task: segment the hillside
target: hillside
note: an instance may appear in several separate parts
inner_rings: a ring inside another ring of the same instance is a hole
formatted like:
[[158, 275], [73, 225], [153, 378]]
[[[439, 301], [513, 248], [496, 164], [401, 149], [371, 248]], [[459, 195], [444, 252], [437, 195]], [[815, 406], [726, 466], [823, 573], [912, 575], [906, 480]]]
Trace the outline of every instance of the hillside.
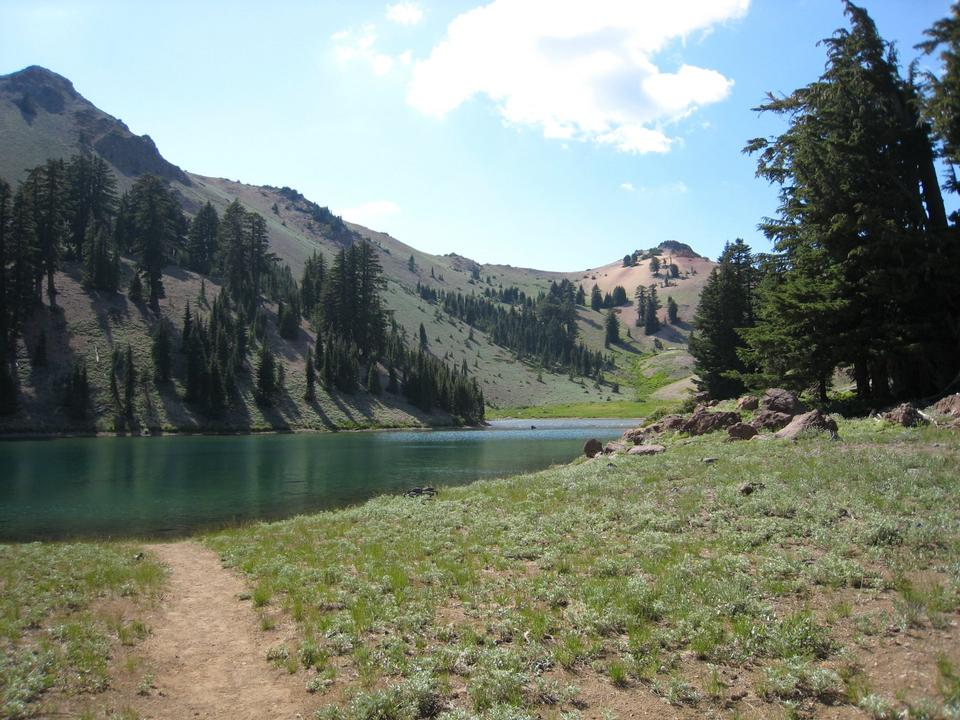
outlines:
[[[416, 293], [418, 282], [438, 291], [481, 294], [484, 289], [515, 288], [534, 298], [553, 282], [567, 279], [589, 291], [595, 281], [604, 293], [622, 284], [631, 299], [636, 285], [656, 283], [646, 263], [623, 269], [618, 262], [582, 272], [558, 273], [500, 265], [484, 265], [457, 254], [429, 255], [389, 235], [342, 220], [291, 188], [261, 187], [190, 173], [165, 160], [149, 136], [137, 136], [121, 121], [93, 106], [64, 78], [44, 68], [32, 67], [0, 78], [0, 175], [14, 185], [25, 177], [27, 170], [49, 159], [87, 152], [101, 156], [115, 173], [120, 191], [129, 189], [140, 175], [151, 172], [166, 180], [189, 215], [209, 201], [220, 214], [234, 199], [266, 220], [270, 250], [299, 277], [307, 259], [317, 251], [330, 260], [339, 249], [365, 237], [378, 248], [387, 284], [384, 303], [411, 339], [423, 323], [431, 353], [458, 367], [465, 362], [477, 379], [491, 408], [511, 415], [511, 408], [616, 404], [634, 400], [629, 387], [642, 388], [644, 397], [657, 387], [679, 380], [678, 389], [689, 383], [689, 357], [682, 349], [688, 327], [666, 325], [657, 335], [664, 347], [677, 349], [655, 358], [654, 339], [633, 328], [637, 311], [630, 305], [617, 310], [624, 325], [622, 344], [608, 350], [617, 367], [606, 373], [606, 385], [570, 379], [566, 373], [542, 372], [536, 365], [518, 362], [513, 352], [492, 342], [483, 332], [471, 329]], [[57, 384], [77, 357], [87, 361], [96, 397], [106, 397], [104, 360], [115, 343], [131, 343], [141, 368], [149, 363], [148, 329], [155, 320], [120, 294], [107, 298], [82, 288], [80, 268], [67, 266], [57, 277], [64, 315], [39, 311], [26, 330], [26, 345], [18, 349], [18, 373], [24, 399], [22, 411], [0, 423], [5, 431], [70, 427], [58, 405]], [[244, 428], [359, 427], [448, 421], [442, 416], [424, 416], [399, 398], [387, 395], [378, 400], [361, 392], [353, 395], [321, 394], [314, 408], [300, 401], [306, 349], [314, 335], [305, 321], [300, 336], [288, 342], [272, 333], [270, 342], [284, 362], [288, 391], [283, 403], [265, 416], [247, 392], [242, 412], [213, 423], [190, 412], [179, 400], [179, 382], [158, 390], [145, 382], [138, 396], [138, 423], [148, 428]], [[679, 303], [681, 320], [689, 319], [712, 263], [704, 258], [675, 256], [682, 273], [697, 273], [659, 290], [664, 303], [668, 293]], [[167, 296], [159, 311], [179, 327], [185, 304], [198, 296], [200, 277], [172, 265], [164, 273]], [[604, 313], [579, 309], [580, 341], [595, 350], [603, 350]], [[44, 368], [30, 368], [30, 346], [42, 332], [48, 333], [50, 363]], [[214, 277], [206, 280], [209, 299], [219, 285]], [[102, 413], [96, 423], [97, 429], [110, 429]], [[618, 396], [613, 382], [624, 388]], [[618, 412], [629, 414], [629, 403]]]

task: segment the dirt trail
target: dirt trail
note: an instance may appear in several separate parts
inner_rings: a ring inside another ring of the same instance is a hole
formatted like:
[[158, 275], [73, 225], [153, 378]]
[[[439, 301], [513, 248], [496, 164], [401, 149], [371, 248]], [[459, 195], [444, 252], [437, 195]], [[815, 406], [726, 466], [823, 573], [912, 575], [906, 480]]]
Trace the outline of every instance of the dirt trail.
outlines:
[[240, 577], [223, 567], [215, 553], [194, 542], [147, 545], [171, 571], [160, 611], [152, 623], [152, 635], [139, 649], [153, 673], [155, 689], [136, 703], [144, 718], [187, 720], [193, 718], [217, 720], [290, 719], [307, 716], [309, 701], [302, 678], [275, 668], [266, 662], [267, 650], [279, 641], [276, 635], [262, 632], [249, 603], [237, 599], [246, 589]]

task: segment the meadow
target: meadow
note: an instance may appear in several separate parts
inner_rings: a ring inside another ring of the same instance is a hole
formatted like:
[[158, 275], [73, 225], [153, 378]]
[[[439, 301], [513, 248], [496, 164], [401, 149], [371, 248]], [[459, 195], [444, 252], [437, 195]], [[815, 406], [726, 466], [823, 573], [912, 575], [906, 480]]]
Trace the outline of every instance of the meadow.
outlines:
[[[840, 440], [806, 436], [796, 443], [767, 440], [731, 443], [722, 435], [665, 438], [666, 452], [653, 457], [605, 456], [522, 476], [441, 489], [434, 499], [385, 496], [350, 509], [231, 529], [199, 538], [249, 583], [242, 600], [259, 619], [260, 632], [276, 640], [261, 660], [264, 672], [280, 670], [302, 681], [304, 702], [322, 720], [468, 720], [688, 717], [952, 718], [960, 715], [960, 483], [956, 480], [960, 442], [955, 430], [899, 427], [866, 418], [840, 422]], [[131, 545], [12, 545], [0, 548], [5, 652], [2, 687], [5, 715], [29, 714], [44, 687], [71, 693], [94, 690], [124, 632], [90, 611], [112, 596], [150, 594], [162, 581], [162, 572], [149, 558], [134, 563]], [[75, 684], [70, 638], [89, 632], [102, 639], [92, 650], [92, 683]], [[103, 577], [85, 574], [102, 565], [113, 569]], [[57, 589], [65, 577], [74, 589], [68, 597]], [[41, 676], [34, 659], [45, 658]]]

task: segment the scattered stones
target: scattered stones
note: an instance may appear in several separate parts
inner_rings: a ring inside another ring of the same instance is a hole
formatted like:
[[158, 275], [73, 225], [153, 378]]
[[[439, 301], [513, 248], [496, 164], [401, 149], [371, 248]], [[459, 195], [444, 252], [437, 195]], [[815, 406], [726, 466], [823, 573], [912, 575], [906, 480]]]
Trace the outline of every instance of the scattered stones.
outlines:
[[741, 416], [736, 412], [719, 412], [713, 413], [702, 410], [693, 414], [684, 424], [682, 430], [691, 435], [702, 435], [726, 428], [737, 423], [741, 422]]
[[415, 487], [404, 493], [404, 496], [412, 498], [422, 497], [431, 498], [437, 494], [436, 488], [429, 486], [423, 487]]
[[656, 444], [638, 444], [631, 448], [627, 452], [628, 455], [653, 455], [665, 452], [666, 448], [662, 445]]
[[715, 457], [704, 457], [703, 459], [702, 457], [702, 462], [706, 464], [712, 464], [717, 462], [719, 458]]
[[773, 388], [766, 390], [760, 402], [760, 406], [764, 409], [770, 411], [784, 413], [792, 416], [804, 412], [806, 408], [802, 404], [794, 393], [780, 388]]
[[758, 434], [758, 430], [752, 426], [741, 421], [727, 428], [728, 434], [731, 440], [749, 440]]
[[960, 418], [960, 392], [946, 397], [937, 402], [932, 408], [936, 413], [956, 418]]
[[583, 451], [585, 456], [588, 458], [593, 458], [602, 453], [603, 447], [599, 440], [592, 438], [585, 443]]
[[683, 426], [687, 419], [680, 415], [668, 415], [655, 422], [637, 430], [645, 434], [659, 434], [668, 431], [675, 431], [682, 430]]
[[758, 409], [759, 405], [759, 399], [755, 396], [751, 396], [743, 396], [738, 399], [736, 406], [737, 410], [744, 411], [753, 411]]
[[786, 426], [791, 420], [793, 416], [789, 414], [781, 412], [762, 409], [757, 412], [750, 424], [753, 427], [758, 430], [778, 430]]
[[925, 424], [929, 421], [910, 403], [904, 403], [882, 415], [884, 420], [907, 427], [911, 427]]
[[785, 428], [775, 433], [775, 437], [781, 439], [796, 440], [801, 433], [829, 432], [832, 438], [836, 438], [838, 429], [836, 422], [827, 414], [819, 410], [814, 410], [794, 417]]

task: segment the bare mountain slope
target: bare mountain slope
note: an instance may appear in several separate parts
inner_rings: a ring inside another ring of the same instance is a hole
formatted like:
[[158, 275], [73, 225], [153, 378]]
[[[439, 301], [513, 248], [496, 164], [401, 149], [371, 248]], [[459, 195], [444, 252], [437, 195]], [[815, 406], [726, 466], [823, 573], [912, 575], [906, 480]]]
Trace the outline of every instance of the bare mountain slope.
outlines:
[[[565, 277], [582, 284], [587, 292], [595, 281], [605, 292], [622, 283], [631, 298], [637, 284], [656, 282], [645, 266], [623, 269], [616, 263], [579, 273], [557, 273], [500, 265], [483, 265], [461, 255], [427, 254], [387, 234], [344, 221], [291, 188], [261, 187], [189, 173], [164, 159], [149, 136], [137, 136], [121, 121], [99, 109], [80, 95], [69, 80], [36, 66], [0, 78], [0, 176], [14, 184], [24, 178], [27, 170], [51, 158], [65, 158], [82, 151], [99, 154], [113, 167], [122, 191], [130, 187], [140, 174], [153, 173], [166, 179], [179, 195], [188, 215], [209, 201], [221, 212], [235, 199], [267, 220], [271, 250], [299, 276], [306, 259], [316, 251], [330, 257], [342, 247], [364, 237], [378, 247], [387, 282], [386, 305], [412, 338], [424, 324], [433, 354], [459, 366], [464, 361], [480, 382], [489, 404], [502, 408], [604, 401], [611, 396], [610, 387], [572, 381], [517, 361], [509, 351], [491, 343], [482, 332], [471, 330], [416, 294], [418, 282], [439, 290], [473, 293], [489, 288], [516, 286], [532, 297]], [[151, 318], [141, 317], [123, 295], [100, 299], [80, 285], [78, 268], [66, 268], [57, 281], [68, 301], [65, 315], [58, 318], [42, 310], [27, 333], [27, 345], [45, 326], [58, 335], [50, 340], [65, 353], [43, 371], [28, 370], [28, 347], [20, 348], [21, 384], [30, 399], [26, 409], [5, 424], [8, 429], [63, 425], [62, 412], [57, 410], [53, 382], [66, 367], [60, 361], [82, 356], [93, 367], [118, 342], [131, 341], [148, 365], [148, 330]], [[307, 408], [294, 389], [303, 385], [303, 355], [312, 336], [307, 323], [296, 341], [273, 340], [288, 373], [289, 403], [285, 412], [265, 417], [252, 401], [225, 425], [240, 427], [322, 427], [417, 423], [430, 420], [391, 395], [378, 402], [364, 394], [324, 397], [320, 408]], [[178, 388], [156, 391], [144, 386], [142, 424], [153, 427], [202, 427], [210, 424], [192, 415], [179, 401]], [[161, 309], [179, 326], [184, 304], [199, 291], [199, 278], [179, 268], [171, 268], [164, 280], [169, 295]], [[677, 257], [680, 267], [698, 272], [669, 290], [680, 304], [681, 318], [688, 319], [711, 263], [698, 257]], [[654, 338], [624, 335], [624, 344], [609, 351], [619, 360], [615, 378], [629, 384], [637, 371], [636, 360], [652, 350]], [[598, 350], [603, 346], [603, 314], [581, 309], [581, 340]], [[663, 343], [683, 345], [686, 330], [667, 326], [658, 335]], [[630, 305], [618, 310], [626, 327], [632, 327], [636, 312]], [[678, 362], [669, 377], [689, 375], [687, 362]], [[98, 397], [105, 397], [104, 379], [92, 378]], [[208, 279], [208, 293], [215, 293], [216, 283]]]

